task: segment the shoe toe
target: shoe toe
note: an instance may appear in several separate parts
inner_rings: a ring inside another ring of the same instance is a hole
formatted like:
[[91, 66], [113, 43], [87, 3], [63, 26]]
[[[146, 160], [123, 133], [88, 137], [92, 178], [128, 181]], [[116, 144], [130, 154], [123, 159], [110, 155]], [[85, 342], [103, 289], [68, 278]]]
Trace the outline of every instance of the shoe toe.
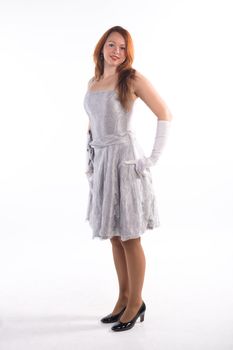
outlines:
[[110, 314], [106, 316], [101, 319], [101, 322], [104, 323], [108, 323], [113, 322], [114, 318], [111, 314]]
[[109, 314], [101, 319], [101, 322], [104, 323], [110, 323], [117, 322], [119, 318], [124, 311], [126, 307], [124, 307], [119, 313], [115, 315]]

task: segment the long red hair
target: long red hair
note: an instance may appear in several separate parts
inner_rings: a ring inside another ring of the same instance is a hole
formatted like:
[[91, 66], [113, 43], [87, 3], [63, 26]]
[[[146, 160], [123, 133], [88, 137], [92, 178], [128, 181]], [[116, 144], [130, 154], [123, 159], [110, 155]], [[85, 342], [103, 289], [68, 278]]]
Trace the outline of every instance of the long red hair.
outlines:
[[105, 32], [99, 40], [94, 50], [93, 57], [95, 65], [95, 79], [98, 81], [104, 72], [104, 60], [102, 60], [100, 55], [104, 45], [108, 37], [112, 32], [116, 32], [120, 33], [123, 37], [125, 41], [126, 46], [125, 51], [126, 58], [124, 62], [117, 67], [116, 72], [118, 72], [118, 80], [116, 88], [118, 92], [118, 97], [123, 107], [127, 110], [129, 110], [131, 106], [131, 99], [132, 95], [131, 88], [131, 83], [134, 78], [135, 80], [135, 75], [136, 69], [132, 68], [132, 64], [134, 59], [134, 47], [131, 35], [126, 29], [120, 26], [113, 26]]

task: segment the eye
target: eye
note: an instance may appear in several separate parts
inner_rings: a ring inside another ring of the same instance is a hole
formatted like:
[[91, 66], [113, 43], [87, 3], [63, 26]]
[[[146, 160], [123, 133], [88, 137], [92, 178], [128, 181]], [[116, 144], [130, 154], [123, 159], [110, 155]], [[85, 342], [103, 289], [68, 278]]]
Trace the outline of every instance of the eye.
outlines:
[[121, 47], [121, 49], [125, 50], [125, 47]]

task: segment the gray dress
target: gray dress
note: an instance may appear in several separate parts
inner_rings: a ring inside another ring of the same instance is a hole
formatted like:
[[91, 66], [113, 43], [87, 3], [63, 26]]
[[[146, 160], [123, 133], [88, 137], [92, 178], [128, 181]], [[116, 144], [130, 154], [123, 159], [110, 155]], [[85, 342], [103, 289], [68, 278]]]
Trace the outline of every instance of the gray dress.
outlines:
[[109, 90], [95, 91], [87, 90], [84, 99], [84, 108], [89, 118], [92, 138], [89, 145], [93, 151], [93, 165], [94, 170], [89, 180], [89, 192], [87, 212], [85, 221], [88, 220], [92, 230], [92, 238], [108, 239], [114, 236], [119, 236], [122, 241], [139, 237], [148, 229], [153, 229], [160, 226], [157, 204], [152, 179], [150, 168], [145, 169], [143, 174], [138, 174], [135, 169], [135, 164], [126, 164], [122, 161], [137, 159], [145, 155], [135, 136], [130, 124], [132, 119], [133, 105], [130, 111], [125, 111], [120, 103], [116, 90]]

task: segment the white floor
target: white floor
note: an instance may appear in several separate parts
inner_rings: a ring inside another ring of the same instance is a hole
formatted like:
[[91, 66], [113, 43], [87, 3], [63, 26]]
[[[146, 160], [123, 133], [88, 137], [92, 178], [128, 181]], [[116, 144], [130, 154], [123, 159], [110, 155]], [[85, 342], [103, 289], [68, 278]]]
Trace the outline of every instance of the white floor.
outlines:
[[229, 244], [231, 233], [203, 232], [183, 228], [176, 232], [166, 227], [166, 231], [162, 228], [156, 231], [147, 231], [142, 240], [147, 263], [143, 294], [147, 308], [144, 322], [138, 322], [132, 330], [116, 333], [110, 330], [111, 325], [100, 324], [100, 318], [111, 311], [117, 296], [117, 279], [112, 259], [110, 241], [90, 240], [90, 232], [82, 238], [71, 234], [60, 235], [53, 239], [45, 235], [7, 236], [1, 243], [0, 254], [1, 283], [0, 294], [0, 350], [102, 349], [118, 349], [194, 350], [233, 350], [233, 286], [232, 277], [233, 263], [232, 248]]

